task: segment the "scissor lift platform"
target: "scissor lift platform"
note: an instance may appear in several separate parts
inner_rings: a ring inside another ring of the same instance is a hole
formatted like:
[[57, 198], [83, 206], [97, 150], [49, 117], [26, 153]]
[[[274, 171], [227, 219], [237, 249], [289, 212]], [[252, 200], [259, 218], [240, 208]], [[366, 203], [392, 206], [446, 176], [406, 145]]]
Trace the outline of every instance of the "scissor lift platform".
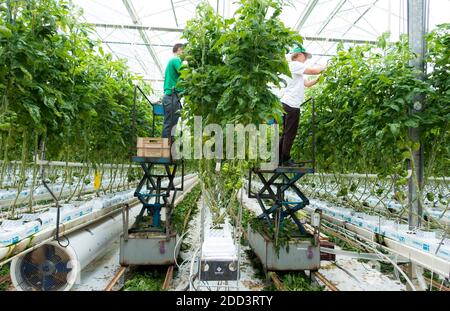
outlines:
[[[140, 157], [134, 156], [131, 161], [140, 164], [143, 174], [134, 194], [142, 204], [142, 208], [136, 219], [136, 221], [130, 229], [128, 226], [128, 208], [124, 208], [123, 215], [124, 223], [123, 233], [120, 238], [120, 265], [137, 265], [141, 266], [146, 265], [152, 266], [159, 265], [171, 265], [175, 263], [179, 251], [176, 247], [179, 237], [176, 232], [172, 231], [170, 220], [177, 192], [184, 190], [184, 161], [173, 161], [169, 158], [158, 158]], [[179, 167], [181, 167], [181, 186], [177, 187], [174, 182]], [[165, 209], [165, 219], [161, 220], [161, 211]]]
[[[314, 169], [305, 167], [278, 167], [272, 170], [251, 169], [249, 173], [249, 197], [257, 200], [263, 212], [258, 217], [265, 225], [267, 229], [271, 228], [273, 232], [280, 232], [281, 228], [289, 222], [295, 223], [297, 230], [291, 234], [291, 239], [285, 246], [276, 246], [276, 239], [263, 232], [258, 232], [249, 227], [247, 232], [250, 246], [258, 257], [266, 271], [293, 271], [306, 270], [315, 271], [320, 268], [320, 242], [319, 244], [321, 211], [317, 210], [311, 217], [314, 230], [312, 234], [307, 231], [295, 213], [302, 209], [310, 203], [308, 199], [298, 187], [297, 183], [305, 174], [314, 174]], [[253, 175], [257, 176], [263, 186], [254, 192], [252, 187]], [[298, 198], [294, 200], [287, 200], [286, 191], [290, 191]]]

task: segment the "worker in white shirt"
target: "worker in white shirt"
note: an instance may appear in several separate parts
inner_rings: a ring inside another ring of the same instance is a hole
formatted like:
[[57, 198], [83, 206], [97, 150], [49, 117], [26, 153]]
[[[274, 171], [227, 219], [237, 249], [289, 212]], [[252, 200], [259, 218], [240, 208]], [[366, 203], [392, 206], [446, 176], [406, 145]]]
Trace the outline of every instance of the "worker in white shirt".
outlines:
[[308, 67], [304, 64], [308, 59], [313, 58], [311, 54], [307, 52], [303, 46], [299, 45], [292, 50], [290, 56], [289, 66], [292, 78], [287, 78], [287, 84], [281, 99], [285, 113], [283, 116], [283, 131], [281, 136], [279, 148], [280, 160], [280, 165], [284, 167], [296, 167], [300, 165], [292, 160], [290, 154], [293, 143], [297, 134], [300, 114], [300, 105], [304, 102], [305, 92], [305, 88], [314, 86], [318, 82], [318, 78], [310, 81], [304, 79], [304, 75], [317, 75], [323, 72], [326, 68], [322, 67]]

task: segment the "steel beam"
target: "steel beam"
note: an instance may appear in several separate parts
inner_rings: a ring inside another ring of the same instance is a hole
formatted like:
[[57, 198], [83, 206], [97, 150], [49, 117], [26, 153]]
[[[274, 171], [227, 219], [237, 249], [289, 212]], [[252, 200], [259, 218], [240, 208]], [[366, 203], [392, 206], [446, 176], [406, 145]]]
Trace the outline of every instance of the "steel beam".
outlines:
[[316, 6], [318, 2], [318, 0], [310, 0], [299, 18], [296, 24], [295, 29], [296, 31], [300, 31], [300, 30], [304, 25], [313, 11]]
[[[140, 25], [113, 24], [93, 23], [89, 25], [99, 28], [110, 28], [119, 29], [142, 30], [147, 31], [170, 32], [175, 32], [182, 33], [184, 30], [184, 28], [175, 28], [159, 27]], [[303, 38], [308, 41], [333, 42], [353, 43], [358, 44], [368, 43], [373, 44], [377, 41], [354, 39], [348, 39], [328, 37], [314, 36], [307, 36]]]
[[[148, 44], [137, 42], [131, 42], [113, 41], [100, 41], [104, 44], [121, 45], [129, 45], [144, 46], [148, 46]], [[164, 44], [152, 44], [149, 46], [156, 47], [165, 47], [170, 48], [174, 47], [172, 45]]]
[[333, 38], [324, 37], [312, 36], [306, 36], [302, 38], [306, 41], [323, 42], [335, 42], [339, 43], [340, 42], [345, 43], [364, 44], [368, 43], [369, 44], [376, 44], [377, 42], [373, 40], [365, 40], [353, 39]]
[[179, 26], [178, 23], [177, 17], [174, 4], [173, 1], [174, 0], [171, 0], [172, 11], [173, 11], [175, 22], [177, 27]]
[[330, 14], [326, 20], [321, 26], [317, 32], [315, 33], [319, 36], [328, 25], [331, 21], [341, 9], [343, 6], [347, 1], [348, 0], [341, 0], [335, 8]]
[[345, 36], [360, 20], [364, 18], [364, 17], [376, 4], [379, 0], [375, 0], [362, 14], [358, 17], [344, 33], [343, 36]]
[[98, 28], [108, 28], [121, 29], [142, 30], [149, 31], [170, 32], [177, 32], [181, 33], [185, 30], [182, 28], [158, 27], [154, 26], [148, 26], [133, 24], [134, 25], [126, 24], [118, 24], [98, 23], [91, 23], [90, 25], [95, 27]]
[[[151, 45], [151, 42], [146, 32], [142, 29], [138, 29], [138, 30], [140, 34], [141, 38], [145, 44], [148, 44], [147, 49], [155, 63], [161, 74], [161, 76], [164, 76], [162, 65], [157, 55], [157, 54]], [[141, 24], [138, 16], [135, 9], [130, 0], [123, 0], [123, 3], [127, 10], [132, 20], [133, 24], [137, 25]]]

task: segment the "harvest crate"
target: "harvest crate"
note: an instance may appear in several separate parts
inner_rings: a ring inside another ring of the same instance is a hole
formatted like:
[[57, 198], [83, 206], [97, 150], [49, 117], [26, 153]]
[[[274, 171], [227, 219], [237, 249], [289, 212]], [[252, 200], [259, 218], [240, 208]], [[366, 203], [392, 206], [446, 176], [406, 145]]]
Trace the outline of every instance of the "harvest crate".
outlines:
[[142, 137], [138, 137], [137, 142], [137, 156], [140, 157], [163, 158], [170, 158], [170, 146], [168, 138], [162, 138]]

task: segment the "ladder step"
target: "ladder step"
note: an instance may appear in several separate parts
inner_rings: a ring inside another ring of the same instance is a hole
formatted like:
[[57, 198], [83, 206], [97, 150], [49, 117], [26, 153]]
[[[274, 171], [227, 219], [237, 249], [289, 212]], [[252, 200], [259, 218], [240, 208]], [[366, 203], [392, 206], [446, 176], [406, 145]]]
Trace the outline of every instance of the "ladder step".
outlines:
[[159, 203], [149, 204], [146, 204], [148, 203], [142, 205], [146, 208], [160, 208], [164, 207], [164, 204]]
[[167, 197], [170, 196], [166, 193], [162, 194], [140, 194], [140, 193], [136, 196], [145, 197]]
[[304, 203], [303, 201], [297, 202], [292, 202], [284, 201], [282, 202], [281, 203], [281, 204], [286, 205], [296, 205]]

